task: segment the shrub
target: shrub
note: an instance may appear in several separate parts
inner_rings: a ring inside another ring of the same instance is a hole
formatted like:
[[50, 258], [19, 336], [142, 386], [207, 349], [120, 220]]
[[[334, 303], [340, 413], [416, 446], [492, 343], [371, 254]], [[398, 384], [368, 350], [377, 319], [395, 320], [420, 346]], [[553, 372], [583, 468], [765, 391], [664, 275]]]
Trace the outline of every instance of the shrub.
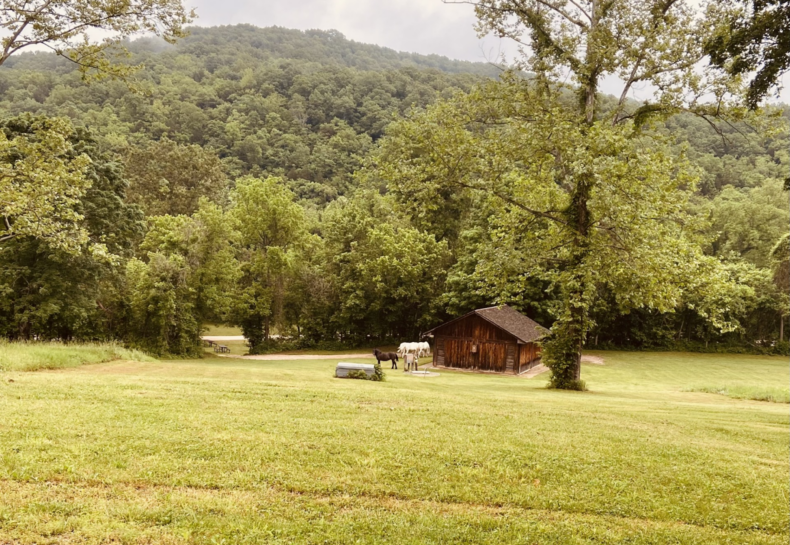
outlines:
[[546, 388], [553, 389], [558, 389], [578, 391], [588, 391], [586, 384], [584, 380], [576, 380], [572, 379], [563, 383], [562, 387], [560, 388], [551, 382], [550, 381]]
[[379, 362], [374, 365], [374, 375], [369, 378], [370, 380], [375, 381], [384, 381], [386, 377]]

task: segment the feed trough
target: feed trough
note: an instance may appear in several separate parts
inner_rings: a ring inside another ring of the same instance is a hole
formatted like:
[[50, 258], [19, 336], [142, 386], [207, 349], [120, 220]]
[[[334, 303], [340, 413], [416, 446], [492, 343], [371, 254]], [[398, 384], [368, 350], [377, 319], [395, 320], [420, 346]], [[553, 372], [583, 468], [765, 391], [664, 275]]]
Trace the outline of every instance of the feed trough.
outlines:
[[363, 371], [370, 377], [375, 374], [375, 366], [372, 364], [367, 364], [344, 362], [339, 362], [336, 367], [335, 376], [339, 378], [347, 378], [350, 371]]

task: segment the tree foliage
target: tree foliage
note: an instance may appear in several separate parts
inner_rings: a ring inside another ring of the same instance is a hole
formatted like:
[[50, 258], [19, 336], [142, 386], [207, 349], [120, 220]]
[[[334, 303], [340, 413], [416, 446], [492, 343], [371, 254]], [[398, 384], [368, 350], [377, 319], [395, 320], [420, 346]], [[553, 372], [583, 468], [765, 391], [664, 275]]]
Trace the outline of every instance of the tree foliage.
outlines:
[[[184, 35], [184, 26], [192, 20], [194, 13], [186, 10], [180, 0], [26, 0], [22, 2], [15, 0], [3, 0], [0, 4], [0, 26], [4, 31], [0, 66], [12, 55], [32, 46], [45, 46], [75, 64], [83, 76], [103, 77], [107, 76], [126, 77], [130, 72], [130, 66], [113, 61], [113, 57], [124, 50], [122, 44], [124, 40], [136, 35], [152, 33], [171, 43]], [[97, 31], [107, 33], [108, 37], [98, 41], [91, 35]]]
[[294, 194], [277, 178], [256, 179], [250, 176], [237, 180], [235, 189], [231, 193], [231, 206], [228, 213], [229, 218], [238, 233], [238, 258], [240, 262], [241, 278], [235, 293], [233, 312], [233, 319], [242, 329], [253, 351], [270, 339], [272, 325], [285, 325], [284, 309], [286, 293], [291, 289], [303, 258], [301, 253], [309, 243], [304, 209], [294, 202]]
[[88, 243], [87, 231], [79, 224], [83, 218], [74, 207], [90, 186], [90, 181], [85, 175], [91, 161], [85, 154], [76, 154], [69, 140], [75, 130], [67, 120], [40, 118], [29, 123], [29, 132], [0, 133], [0, 213], [3, 217], [3, 224], [0, 228], [0, 243], [22, 236], [30, 236], [46, 242], [54, 248], [77, 253]]
[[239, 275], [232, 247], [235, 233], [218, 206], [203, 199], [198, 210], [191, 216], [156, 216], [149, 219], [149, 229], [140, 247], [141, 257], [130, 260], [126, 270], [125, 298], [129, 308], [127, 337], [136, 346], [158, 355], [200, 355], [200, 333], [204, 322], [229, 319], [236, 281]]
[[197, 145], [180, 145], [165, 138], [139, 147], [133, 147], [127, 153], [125, 161], [127, 177], [130, 183], [128, 198], [130, 202], [140, 205], [147, 215], [153, 216], [166, 214], [175, 215], [184, 214], [189, 215], [197, 210], [199, 200], [203, 197], [215, 202], [220, 202], [225, 198], [228, 182], [219, 158], [209, 150]]
[[[492, 212], [490, 219], [492, 250], [477, 265], [477, 271], [496, 291], [498, 301], [507, 302], [533, 287], [536, 278], [557, 286], [562, 294], [562, 304], [557, 310], [558, 324], [543, 360], [552, 368], [554, 385], [561, 387], [579, 380], [578, 354], [591, 323], [588, 312], [600, 291], [612, 293], [619, 313], [646, 307], [666, 313], [680, 305], [684, 288], [700, 291], [718, 289], [715, 261], [702, 255], [700, 247], [702, 224], [689, 209], [689, 199], [696, 182], [696, 172], [685, 158], [676, 158], [660, 137], [635, 134], [633, 124], [598, 122], [591, 125], [575, 123], [575, 113], [554, 105], [526, 82], [512, 81], [490, 85], [471, 95], [463, 95], [393, 125], [382, 149], [378, 172], [397, 194], [421, 201], [428, 210], [442, 207], [441, 193], [478, 192], [488, 196]], [[725, 329], [732, 325], [712, 311], [707, 315]]]
[[786, 233], [790, 222], [790, 213], [787, 196], [784, 192], [781, 181], [776, 179], [772, 179], [757, 187], [746, 190], [738, 190], [731, 186], [726, 187], [712, 202], [712, 230], [717, 235], [713, 242], [713, 251], [718, 255], [738, 255], [762, 267], [769, 267], [771, 251], [779, 238]]
[[[75, 130], [62, 120], [55, 120], [63, 132], [55, 134], [60, 156], [49, 154], [36, 163], [38, 170], [54, 161], [67, 164], [77, 156], [86, 165], [73, 186], [63, 190], [70, 195], [68, 202], [59, 193], [61, 187], [70, 181], [69, 177], [57, 179], [51, 187], [43, 186], [44, 174], [40, 169], [34, 176], [43, 185], [31, 189], [31, 195], [40, 195], [47, 190], [56, 198], [23, 200], [34, 207], [30, 213], [36, 227], [27, 233], [23, 231], [0, 245], [0, 334], [13, 338], [29, 338], [33, 336], [68, 339], [72, 338], [103, 339], [117, 336], [121, 319], [115, 294], [119, 280], [114, 260], [106, 259], [107, 254], [122, 258], [130, 255], [142, 235], [142, 215], [138, 209], [125, 201], [126, 184], [119, 161], [101, 151], [90, 133], [82, 129]], [[1, 126], [7, 142], [17, 142], [20, 138], [32, 139], [36, 150], [45, 151], [34, 138], [42, 131], [49, 135], [52, 120], [23, 116], [5, 120]], [[36, 224], [36, 214], [50, 213], [48, 227], [54, 226], [56, 220], [64, 223], [50, 236], [42, 236], [42, 225]], [[86, 244], [101, 245], [102, 252], [79, 252]]]
[[341, 199], [328, 208], [324, 215], [321, 228], [325, 246], [320, 268], [332, 282], [332, 297], [324, 304], [335, 309], [330, 314], [330, 323], [325, 326], [331, 335], [364, 342], [367, 335], [376, 338], [396, 338], [417, 337], [420, 328], [426, 329], [434, 322], [438, 309], [438, 296], [443, 290], [445, 269], [449, 256], [446, 242], [437, 242], [432, 234], [421, 232], [398, 218], [399, 214], [391, 209], [391, 204], [374, 193], [362, 192], [351, 200]]
[[[47, 54], [22, 54], [10, 59], [0, 71], [0, 107], [11, 113], [59, 114], [91, 127], [106, 146], [126, 155], [133, 184], [159, 196], [164, 187], [193, 187], [173, 177], [176, 173], [163, 158], [167, 155], [188, 169], [206, 167], [213, 172], [215, 167], [206, 163], [213, 154], [222, 160], [224, 173], [232, 179], [244, 175], [283, 177], [298, 198], [322, 205], [354, 189], [351, 177], [393, 116], [407, 112], [410, 107], [426, 105], [456, 89], [468, 89], [483, 78], [466, 73], [448, 73], [439, 70], [492, 72], [486, 64], [455, 63], [443, 58], [399, 54], [383, 48], [356, 44], [334, 32], [308, 32], [240, 26], [190, 30], [195, 33], [172, 47], [147, 39], [130, 42], [131, 63], [146, 66], [135, 75], [136, 84], [144, 93], [133, 94], [121, 82], [107, 81], [85, 86], [72, 65]], [[200, 146], [206, 150], [201, 154], [186, 146]], [[185, 164], [190, 154], [202, 160]], [[179, 145], [162, 143], [165, 138]]]
[[[642, 0], [623, 0], [604, 2], [596, 0], [562, 0], [551, 2], [539, 0], [482, 0], [474, 2], [480, 33], [493, 32], [500, 36], [509, 37], [528, 47], [515, 61], [517, 66], [530, 70], [546, 82], [563, 83], [567, 73], [573, 78], [579, 111], [590, 124], [602, 111], [598, 95], [601, 79], [616, 75], [623, 83], [616, 105], [609, 114], [615, 121], [631, 117], [638, 125], [650, 117], [669, 111], [691, 110], [700, 115], [711, 115], [734, 98], [735, 83], [714, 66], [698, 67], [707, 55], [703, 44], [715, 31], [714, 24], [731, 13], [729, 6], [708, 4], [701, 7], [689, 1]], [[642, 103], [628, 100], [633, 86], [648, 84], [657, 90], [655, 95]], [[705, 103], [705, 96], [713, 96], [713, 103]]]
[[724, 3], [737, 5], [740, 9], [731, 11], [729, 17], [723, 18], [718, 32], [709, 39], [706, 45], [706, 51], [709, 55], [713, 64], [727, 69], [731, 74], [738, 75], [754, 73], [748, 87], [747, 100], [750, 108], [755, 109], [769, 92], [777, 86], [782, 75], [790, 68], [790, 0], [720, 0]]

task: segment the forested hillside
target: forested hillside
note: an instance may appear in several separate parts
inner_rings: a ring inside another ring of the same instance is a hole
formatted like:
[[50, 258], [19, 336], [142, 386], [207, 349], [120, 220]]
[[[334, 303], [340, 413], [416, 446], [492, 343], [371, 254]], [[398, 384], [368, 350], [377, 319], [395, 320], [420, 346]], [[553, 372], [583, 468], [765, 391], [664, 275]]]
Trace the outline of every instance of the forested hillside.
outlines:
[[[84, 152], [93, 160], [95, 187], [82, 198], [81, 207], [90, 240], [105, 246], [115, 259], [104, 260], [49, 250], [40, 241], [21, 238], [0, 247], [0, 335], [12, 337], [122, 338], [156, 353], [194, 353], [201, 322], [222, 322], [240, 325], [262, 351], [273, 331], [299, 338], [298, 342], [364, 342], [368, 339], [412, 337], [440, 320], [478, 306], [507, 301], [550, 326], [558, 293], [537, 278], [516, 294], [497, 291], [479, 271], [489, 262], [498, 209], [484, 197], [448, 194], [442, 207], [416, 206], [377, 170], [378, 145], [395, 119], [444, 99], [450, 99], [499, 74], [492, 66], [403, 53], [347, 40], [337, 32], [239, 26], [192, 29], [191, 35], [174, 46], [148, 39], [130, 43], [131, 63], [144, 65], [133, 87], [115, 80], [85, 84], [72, 63], [47, 52], [14, 56], [0, 70], [0, 103], [6, 136], [36, 135], [36, 116], [66, 117], [77, 127], [69, 139], [75, 153]], [[745, 124], [714, 131], [705, 120], [689, 115], [677, 115], [653, 130], [672, 136], [676, 155], [689, 157], [701, 180], [691, 202], [695, 216], [708, 220], [702, 243], [707, 253], [721, 258], [745, 292], [720, 294], [738, 328], [723, 334], [710, 326], [698, 310], [713, 302], [688, 300], [673, 314], [646, 310], [620, 313], [604, 293], [589, 342], [622, 346], [720, 346], [761, 349], [779, 339], [787, 289], [775, 281], [775, 272], [786, 255], [774, 250], [788, 230], [788, 198], [782, 186], [790, 171], [789, 109], [785, 107], [779, 130], [759, 133]]]
[[146, 66], [137, 79], [141, 94], [132, 94], [124, 83], [114, 82], [85, 86], [72, 63], [48, 53], [18, 55], [0, 70], [0, 108], [10, 116], [24, 112], [66, 116], [90, 128], [104, 144], [119, 152], [166, 138], [181, 144], [193, 144], [209, 148], [222, 159], [225, 171], [231, 178], [246, 173], [285, 176], [299, 197], [324, 203], [347, 191], [351, 174], [393, 117], [460, 89], [467, 90], [484, 75], [496, 70], [488, 65], [454, 61], [442, 57], [401, 54], [381, 47], [356, 43], [333, 31], [307, 31], [238, 26], [206, 29], [193, 27], [191, 36], [174, 46], [145, 39], [131, 44], [132, 63]]

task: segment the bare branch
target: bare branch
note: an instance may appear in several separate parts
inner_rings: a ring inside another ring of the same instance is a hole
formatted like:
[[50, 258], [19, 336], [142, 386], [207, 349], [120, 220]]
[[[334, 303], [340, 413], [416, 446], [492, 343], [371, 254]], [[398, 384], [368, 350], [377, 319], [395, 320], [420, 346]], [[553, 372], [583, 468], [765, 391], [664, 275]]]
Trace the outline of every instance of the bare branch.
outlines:
[[[564, 18], [568, 21], [582, 29], [585, 30], [589, 28], [587, 24], [580, 20], [572, 16], [564, 10], [558, 6], [552, 3], [545, 0], [536, 0], [536, 2], [550, 9]], [[589, 19], [589, 15], [585, 14]]]

